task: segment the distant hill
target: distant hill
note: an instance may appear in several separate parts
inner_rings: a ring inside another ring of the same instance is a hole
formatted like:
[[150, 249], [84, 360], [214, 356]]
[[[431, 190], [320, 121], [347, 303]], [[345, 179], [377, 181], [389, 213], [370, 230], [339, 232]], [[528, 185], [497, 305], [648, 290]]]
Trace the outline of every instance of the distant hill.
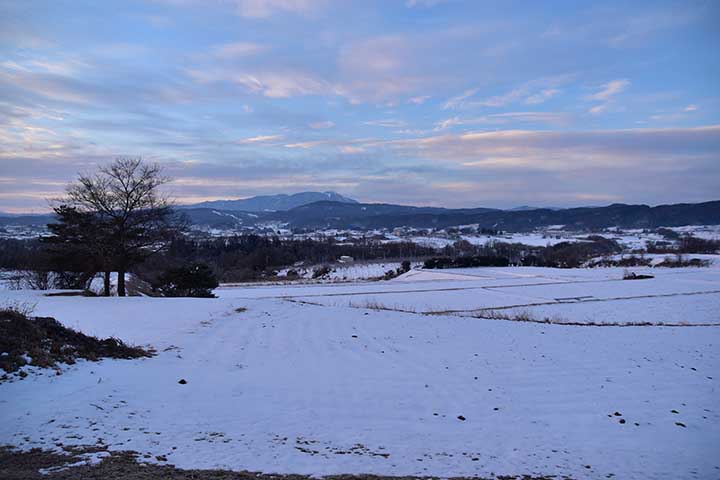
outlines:
[[358, 229], [379, 228], [392, 228], [400, 226], [423, 227], [433, 227], [444, 221], [458, 221], [454, 225], [465, 223], [464, 218], [469, 215], [498, 211], [493, 209], [484, 208], [470, 209], [448, 209], [436, 207], [419, 207], [388, 204], [344, 204], [335, 202], [323, 201], [299, 207], [285, 212], [277, 212], [266, 217], [269, 220], [287, 222], [290, 226], [300, 228], [354, 228]]
[[182, 208], [211, 208], [220, 210], [254, 212], [265, 212], [286, 211], [298, 207], [316, 202], [327, 201], [345, 203], [359, 203], [355, 200], [341, 195], [335, 192], [302, 192], [294, 194], [282, 194], [257, 196], [245, 199], [231, 200], [223, 200], [203, 202], [195, 204], [183, 206]]
[[8, 225], [21, 226], [41, 226], [55, 221], [55, 217], [54, 214], [49, 213], [47, 214], [38, 214], [18, 215], [14, 214], [6, 216], [0, 216], [0, 226]]
[[284, 212], [277, 212], [264, 218], [287, 223], [290, 227], [311, 229], [334, 228], [354, 228], [358, 229], [391, 228], [401, 226], [421, 228], [442, 228], [467, 224], [477, 224], [481, 227], [512, 231], [529, 231], [539, 227], [554, 225], [565, 225], [568, 229], [581, 230], [612, 227], [631, 228], [650, 228], [708, 224], [720, 224], [720, 201], [693, 204], [680, 204], [656, 206], [615, 204], [604, 207], [589, 207], [553, 210], [545, 208], [516, 211], [507, 211], [483, 208], [471, 209], [453, 209], [410, 207], [381, 204], [359, 204], [347, 205], [330, 202], [318, 202]]
[[560, 210], [560, 208], [554, 207], [537, 207], [524, 205], [516, 207], [512, 208], [506, 210], [508, 211], [519, 211], [536, 210], [541, 209], [556, 210]]
[[[586, 230], [611, 227], [630, 228], [643, 228], [672, 227], [691, 225], [720, 225], [720, 201], [691, 204], [677, 204], [656, 206], [616, 204], [602, 207], [589, 207], [562, 209], [541, 208], [525, 210], [502, 210], [486, 208], [454, 209], [406, 206], [389, 204], [365, 204], [354, 202], [327, 201], [323, 200], [286, 210], [266, 211], [246, 211], [201, 207], [185, 207], [180, 210], [193, 225], [222, 229], [251, 229], [269, 222], [297, 229], [317, 230], [330, 228], [363, 230], [400, 227], [437, 228], [474, 224], [481, 227], [514, 232], [530, 231], [536, 228], [552, 225], [563, 225], [570, 230]], [[29, 215], [16, 217], [0, 217], [0, 226], [11, 225], [45, 225], [53, 220], [53, 215]]]
[[185, 216], [191, 225], [201, 225], [219, 229], [231, 229], [241, 227], [252, 227], [261, 216], [255, 213], [230, 210], [223, 210], [211, 208], [183, 208], [180, 212]]

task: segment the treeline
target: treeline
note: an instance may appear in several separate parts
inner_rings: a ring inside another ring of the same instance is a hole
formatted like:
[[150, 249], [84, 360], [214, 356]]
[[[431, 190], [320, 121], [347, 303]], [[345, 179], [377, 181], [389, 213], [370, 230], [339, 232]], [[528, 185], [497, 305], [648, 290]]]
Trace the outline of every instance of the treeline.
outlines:
[[443, 249], [443, 256], [431, 258], [425, 261], [425, 268], [464, 268], [486, 266], [495, 266], [499, 267], [511, 265], [526, 266], [540, 266], [562, 268], [575, 268], [581, 266], [590, 259], [596, 257], [610, 255], [621, 252], [623, 248], [614, 240], [605, 238], [601, 236], [589, 236], [584, 241], [576, 242], [563, 242], [548, 246], [531, 246], [519, 243], [489, 242], [482, 245], [475, 245], [463, 240], [457, 242]]
[[720, 240], [705, 239], [689, 235], [684, 235], [676, 238], [675, 243], [661, 242], [647, 242], [647, 253], [670, 254], [714, 254], [720, 250]]
[[42, 266], [47, 262], [44, 258], [44, 246], [38, 239], [22, 239], [0, 238], [0, 268], [10, 270], [31, 270]]
[[339, 242], [331, 238], [320, 240], [305, 239], [301, 240], [294, 240], [254, 235], [244, 235], [225, 238], [211, 239], [203, 239], [181, 238], [174, 241], [162, 252], [150, 258], [135, 268], [134, 272], [147, 281], [152, 281], [155, 275], [171, 266], [192, 262], [208, 264], [222, 282], [237, 282], [257, 280], [274, 276], [277, 270], [302, 262], [307, 265], [333, 263], [343, 256], [353, 257], [356, 261], [417, 258], [424, 258], [437, 254], [434, 249], [409, 242], [387, 243], [368, 241], [353, 243]]

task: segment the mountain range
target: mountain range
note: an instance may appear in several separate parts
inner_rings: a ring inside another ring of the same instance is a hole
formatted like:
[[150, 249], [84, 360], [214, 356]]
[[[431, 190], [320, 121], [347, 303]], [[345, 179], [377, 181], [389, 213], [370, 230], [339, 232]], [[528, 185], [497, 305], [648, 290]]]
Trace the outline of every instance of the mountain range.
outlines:
[[257, 196], [245, 199], [208, 201], [189, 205], [182, 206], [183, 209], [190, 208], [209, 208], [232, 211], [261, 212], [286, 211], [301, 206], [316, 202], [323, 201], [346, 203], [358, 203], [356, 200], [346, 197], [335, 192], [302, 192], [294, 194], [282, 194]]
[[[687, 203], [655, 206], [619, 204], [597, 207], [567, 208], [563, 209], [522, 207], [510, 210], [487, 208], [474, 208], [454, 209], [435, 207], [421, 207], [373, 203], [361, 203], [333, 192], [305, 192], [292, 195], [271, 195], [239, 200], [227, 200], [180, 206], [178, 210], [187, 217], [192, 225], [227, 230], [263, 228], [268, 225], [282, 225], [288, 228], [308, 230], [337, 229], [353, 229], [364, 230], [401, 227], [428, 228], [443, 228], [462, 225], [476, 224], [484, 228], [520, 232], [553, 225], [562, 225], [571, 230], [584, 230], [613, 227], [628, 228], [641, 228], [674, 227], [688, 225], [720, 225], [720, 201], [691, 204]], [[0, 216], [0, 226], [41, 226], [54, 220], [52, 214], [21, 216]]]

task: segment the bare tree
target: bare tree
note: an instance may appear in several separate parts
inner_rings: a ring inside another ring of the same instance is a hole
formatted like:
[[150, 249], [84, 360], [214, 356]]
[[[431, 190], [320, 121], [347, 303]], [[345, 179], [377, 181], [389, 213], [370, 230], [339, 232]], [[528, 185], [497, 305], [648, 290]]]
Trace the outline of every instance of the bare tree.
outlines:
[[163, 175], [160, 165], [144, 163], [141, 158], [118, 158], [106, 167], [101, 167], [96, 174], [80, 174], [77, 181], [69, 186], [63, 203], [71, 206], [79, 212], [93, 216], [95, 228], [102, 230], [91, 236], [96, 244], [92, 247], [118, 274], [118, 296], [125, 296], [125, 273], [134, 265], [166, 247], [181, 227], [173, 214], [170, 200], [159, 192], [160, 187], [170, 181]]

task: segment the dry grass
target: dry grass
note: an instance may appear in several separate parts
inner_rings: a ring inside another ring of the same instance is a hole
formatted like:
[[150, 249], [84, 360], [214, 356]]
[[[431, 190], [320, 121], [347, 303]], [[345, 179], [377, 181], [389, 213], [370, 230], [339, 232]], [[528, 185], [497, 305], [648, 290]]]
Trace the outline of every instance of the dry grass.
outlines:
[[530, 311], [524, 310], [509, 313], [499, 310], [488, 309], [468, 315], [473, 318], [522, 322], [556, 325], [573, 326], [602, 327], [639, 327], [662, 326], [672, 327], [707, 326], [720, 326], [720, 324], [692, 324], [685, 322], [674, 323], [662, 322], [599, 322], [589, 321], [581, 322], [568, 320], [558, 316], [539, 318], [535, 317]]
[[413, 308], [402, 307], [398, 305], [390, 306], [382, 303], [376, 300], [365, 300], [361, 302], [350, 301], [348, 306], [352, 308], [367, 309], [377, 311], [391, 311], [407, 313], [418, 313], [418, 311]]
[[[53, 318], [47, 317], [31, 317], [27, 311], [19, 308], [7, 308], [0, 311], [0, 367], [8, 373], [15, 372], [28, 365], [46, 368], [57, 367], [59, 363], [73, 364], [79, 358], [94, 361], [104, 358], [119, 358], [126, 359], [152, 356], [153, 353], [138, 347], [129, 346], [116, 338], [98, 339], [65, 327]], [[9, 378], [7, 375], [2, 375], [0, 382]], [[19, 376], [24, 377], [27, 372], [21, 371]]]
[[[242, 471], [238, 472], [226, 470], [191, 470], [179, 469], [171, 465], [142, 464], [138, 460], [138, 455], [134, 452], [113, 452], [98, 463], [93, 465], [88, 464], [75, 466], [71, 468], [54, 468], [83, 461], [82, 452], [74, 452], [66, 454], [52, 453], [36, 449], [24, 453], [7, 447], [0, 447], [0, 478], [7, 480], [109, 480], [117, 479], [132, 480], [309, 480], [318, 478], [301, 475], [284, 475]], [[429, 480], [429, 477], [397, 477], [370, 475], [334, 475], [321, 478], [332, 480]], [[570, 477], [562, 476], [501, 475], [492, 477], [496, 480], [571, 480]], [[44, 475], [38, 472], [42, 469], [52, 472]], [[461, 477], [447, 480], [462, 480]], [[477, 480], [483, 480], [478, 477], [473, 477]]]

